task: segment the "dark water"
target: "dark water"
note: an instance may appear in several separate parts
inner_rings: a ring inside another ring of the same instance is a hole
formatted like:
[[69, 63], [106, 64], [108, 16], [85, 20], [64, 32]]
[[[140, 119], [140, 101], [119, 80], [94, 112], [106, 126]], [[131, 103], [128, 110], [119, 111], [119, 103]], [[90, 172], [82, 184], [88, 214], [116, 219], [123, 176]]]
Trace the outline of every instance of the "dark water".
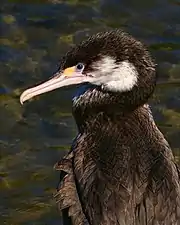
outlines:
[[53, 166], [58, 159], [64, 155], [76, 133], [76, 126], [71, 114], [71, 98], [74, 90], [59, 90], [40, 97], [26, 104], [22, 107], [19, 102], [19, 94], [27, 87], [46, 79], [57, 69], [60, 57], [72, 44], [77, 43], [90, 34], [104, 29], [120, 27], [129, 32], [148, 45], [150, 50], [158, 65], [159, 80], [167, 84], [158, 86], [154, 95], [150, 102], [157, 124], [168, 140], [178, 161], [180, 156], [180, 0], [153, 0], [149, 1], [139, 0], [108, 0], [104, 1], [88, 0], [71, 0], [63, 1], [53, 0], [46, 3], [30, 4], [26, 1], [7, 1], [1, 4], [1, 25], [0, 100], [0, 224], [14, 225], [18, 224], [31, 225], [49, 225], [62, 224], [52, 196], [59, 178], [59, 174], [53, 170]]

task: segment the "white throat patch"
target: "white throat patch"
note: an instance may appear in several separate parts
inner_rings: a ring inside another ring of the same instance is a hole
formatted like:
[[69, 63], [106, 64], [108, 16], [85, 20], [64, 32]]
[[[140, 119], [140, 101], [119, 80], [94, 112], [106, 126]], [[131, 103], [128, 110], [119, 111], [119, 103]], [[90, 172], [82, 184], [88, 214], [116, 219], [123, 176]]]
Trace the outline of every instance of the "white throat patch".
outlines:
[[123, 61], [117, 64], [114, 59], [108, 56], [106, 56], [101, 60], [97, 62], [93, 65], [94, 70], [93, 72], [94, 78], [92, 78], [92, 83], [96, 85], [100, 85], [104, 86], [105, 89], [116, 92], [122, 92], [131, 90], [137, 83], [138, 77], [138, 73], [134, 65], [131, 63], [127, 61]]

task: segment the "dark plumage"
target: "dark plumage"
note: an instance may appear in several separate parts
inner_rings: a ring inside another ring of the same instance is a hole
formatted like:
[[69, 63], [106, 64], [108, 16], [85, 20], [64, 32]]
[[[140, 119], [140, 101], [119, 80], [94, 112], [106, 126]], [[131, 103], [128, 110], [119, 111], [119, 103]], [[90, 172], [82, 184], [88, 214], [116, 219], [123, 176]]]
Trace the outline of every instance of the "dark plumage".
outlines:
[[[148, 52], [142, 44], [127, 34], [119, 30], [96, 34], [72, 49], [63, 57], [59, 71], [52, 82], [57, 80], [65, 74], [66, 79], [70, 79], [66, 69], [83, 62], [84, 68], [80, 73], [74, 72], [79, 79], [83, 77], [83, 81], [78, 83], [86, 83], [83, 90], [73, 98], [73, 114], [77, 122], [79, 133], [74, 141], [70, 152], [54, 167], [61, 172], [61, 177], [56, 196], [59, 209], [63, 211], [64, 225], [180, 225], [180, 176], [171, 149], [161, 133], [156, 126], [147, 102], [155, 87], [156, 79], [155, 66]], [[37, 94], [36, 91], [41, 89], [37, 87], [28, 90], [23, 93], [21, 98], [22, 102]]]
[[93, 88], [93, 93], [91, 90], [84, 93], [84, 94], [79, 101], [79, 104], [73, 104], [73, 113], [77, 123], [80, 119], [81, 126], [87, 120], [83, 117], [89, 116], [92, 117], [96, 116], [100, 112], [104, 112], [109, 115], [113, 116], [126, 113], [133, 110], [139, 106], [144, 104], [152, 93], [155, 87], [156, 80], [155, 65], [150, 57], [149, 53], [139, 41], [137, 41], [129, 35], [119, 30], [97, 34], [91, 37], [78, 46], [69, 51], [62, 61], [62, 67], [65, 68], [75, 65], [79, 62], [82, 62], [86, 64], [85, 73], [88, 71], [92, 72], [92, 64], [104, 55], [108, 55], [113, 57], [118, 62], [125, 61], [127, 60], [135, 66], [140, 76], [138, 79], [138, 85], [134, 86], [131, 91], [121, 93], [117, 92], [108, 92], [108, 90], [104, 90], [100, 87]]

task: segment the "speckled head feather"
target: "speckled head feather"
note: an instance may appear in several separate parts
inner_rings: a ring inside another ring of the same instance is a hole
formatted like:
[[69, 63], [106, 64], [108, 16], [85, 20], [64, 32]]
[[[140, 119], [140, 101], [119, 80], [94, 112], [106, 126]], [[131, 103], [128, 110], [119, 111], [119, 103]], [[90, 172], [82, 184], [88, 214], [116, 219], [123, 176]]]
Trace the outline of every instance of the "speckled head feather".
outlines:
[[[101, 67], [102, 71], [106, 66], [105, 61], [114, 61], [114, 65], [111, 65], [111, 70], [106, 75], [112, 80], [113, 70], [117, 69], [120, 82], [124, 74], [123, 66], [127, 64], [131, 65], [137, 75], [137, 80], [134, 86], [133, 86], [128, 90], [121, 90], [110, 88], [106, 84], [97, 85], [97, 87], [90, 87], [85, 90], [82, 95], [78, 96], [74, 102], [73, 109], [75, 117], [82, 116], [88, 114], [92, 114], [92, 110], [96, 113], [99, 111], [104, 111], [110, 113], [118, 113], [130, 111], [139, 106], [145, 103], [154, 90], [156, 80], [155, 65], [144, 45], [126, 33], [120, 30], [111, 31], [99, 33], [92, 36], [73, 48], [62, 58], [60, 70], [64, 70], [65, 68], [73, 66], [80, 62], [85, 64], [84, 74], [94, 74], [96, 79], [101, 72], [97, 70], [97, 67]], [[118, 84], [116, 80], [113, 84]]]

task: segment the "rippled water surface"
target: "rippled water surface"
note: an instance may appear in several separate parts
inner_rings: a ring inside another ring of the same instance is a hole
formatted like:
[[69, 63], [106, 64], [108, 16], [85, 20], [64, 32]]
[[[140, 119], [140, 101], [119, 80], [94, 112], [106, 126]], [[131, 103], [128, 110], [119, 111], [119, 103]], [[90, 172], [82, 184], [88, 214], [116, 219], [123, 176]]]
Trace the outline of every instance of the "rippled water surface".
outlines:
[[23, 224], [28, 225], [50, 225], [62, 224], [52, 196], [59, 178], [59, 174], [53, 170], [53, 166], [57, 160], [63, 156], [71, 144], [72, 139], [76, 133], [76, 126], [71, 114], [71, 96], [75, 90], [59, 90], [37, 98], [29, 102], [22, 107], [19, 102], [19, 94], [26, 88], [48, 78], [57, 69], [60, 57], [65, 53], [70, 46], [77, 43], [91, 34], [104, 29], [120, 27], [148, 45], [150, 50], [158, 65], [157, 70], [159, 75], [158, 82], [163, 81], [164, 85], [158, 85], [155, 93], [150, 102], [156, 122], [169, 142], [178, 162], [180, 155], [180, 0], [153, 0], [149, 1], [139, 0], [98, 0], [69, 0], [63, 1], [57, 0], [45, 1], [34, 4], [24, 3], [20, 1], [4, 1], [1, 5], [1, 28], [0, 96], [0, 224], [17, 225]]

